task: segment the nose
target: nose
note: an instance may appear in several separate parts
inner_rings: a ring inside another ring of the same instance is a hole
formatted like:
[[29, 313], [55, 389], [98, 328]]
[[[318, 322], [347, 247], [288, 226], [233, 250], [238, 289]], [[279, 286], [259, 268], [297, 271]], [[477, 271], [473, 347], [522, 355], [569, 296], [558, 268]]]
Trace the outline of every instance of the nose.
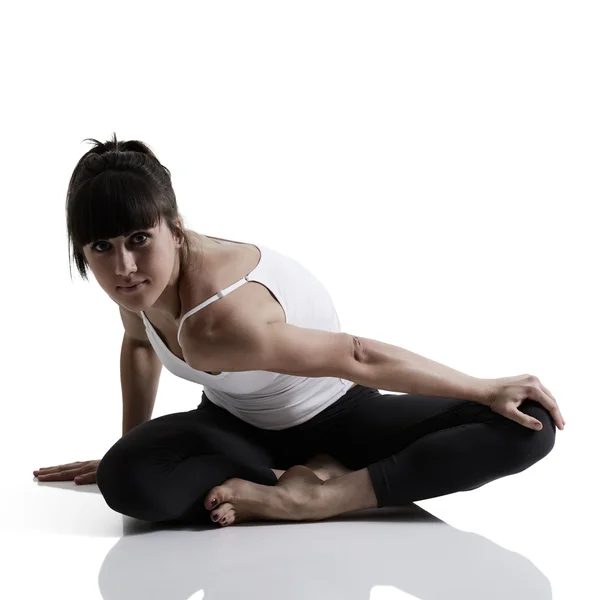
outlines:
[[132, 273], [136, 273], [137, 269], [134, 258], [132, 253], [126, 250], [122, 251], [116, 251], [116, 267], [115, 272], [117, 276], [125, 277]]

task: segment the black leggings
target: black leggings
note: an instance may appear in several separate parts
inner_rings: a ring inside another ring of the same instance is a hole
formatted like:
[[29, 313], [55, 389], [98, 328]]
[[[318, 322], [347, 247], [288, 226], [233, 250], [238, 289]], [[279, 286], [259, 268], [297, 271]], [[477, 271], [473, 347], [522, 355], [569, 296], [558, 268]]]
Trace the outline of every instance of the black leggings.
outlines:
[[212, 488], [234, 477], [265, 485], [276, 485], [277, 478], [271, 469], [284, 470], [307, 461], [313, 455], [325, 452], [352, 470], [368, 469], [379, 507], [397, 506], [461, 491], [472, 490], [496, 479], [523, 471], [548, 454], [554, 446], [556, 426], [549, 412], [537, 401], [525, 400], [518, 409], [542, 422], [543, 430], [535, 431], [495, 413], [485, 405], [465, 400], [409, 394], [381, 394], [379, 390], [357, 385], [321, 413], [301, 425], [278, 431], [261, 429], [250, 425], [210, 402], [203, 392], [201, 404], [194, 410], [161, 416], [135, 427], [115, 443], [101, 460], [97, 470], [97, 484], [108, 505], [117, 512], [138, 519], [155, 522], [213, 523], [204, 505], [205, 497]]

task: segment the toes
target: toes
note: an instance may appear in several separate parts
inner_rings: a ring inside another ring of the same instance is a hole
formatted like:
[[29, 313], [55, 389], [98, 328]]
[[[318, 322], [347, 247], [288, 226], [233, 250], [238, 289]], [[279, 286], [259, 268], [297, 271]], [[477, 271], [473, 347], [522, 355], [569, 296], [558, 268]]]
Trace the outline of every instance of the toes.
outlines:
[[228, 513], [233, 509], [233, 505], [229, 502], [225, 502], [216, 509], [211, 512], [211, 519], [215, 522], [220, 522], [225, 517], [227, 517]]
[[[206, 495], [205, 502], [205, 508], [208, 510], [212, 510], [221, 505], [224, 500], [222, 491], [219, 486], [214, 488]], [[216, 498], [216, 502], [214, 504], [213, 502]]]
[[213, 488], [209, 492], [206, 496], [204, 505], [207, 510], [211, 511], [220, 506], [224, 503], [234, 501], [236, 498], [236, 486], [240, 480], [236, 478], [232, 478]]
[[219, 521], [219, 525], [224, 526], [231, 525], [235, 520], [235, 514], [233, 510], [229, 510]]

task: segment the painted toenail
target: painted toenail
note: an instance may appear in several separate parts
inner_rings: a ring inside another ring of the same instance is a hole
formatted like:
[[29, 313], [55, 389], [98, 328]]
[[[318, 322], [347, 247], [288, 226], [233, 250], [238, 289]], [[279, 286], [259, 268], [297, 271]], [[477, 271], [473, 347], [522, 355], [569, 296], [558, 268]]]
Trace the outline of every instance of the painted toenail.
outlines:
[[216, 522], [218, 519], [218, 515], [214, 514], [216, 515], [212, 515], [213, 522], [214, 521]]
[[213, 498], [211, 502], [211, 508], [214, 508], [215, 507], [217, 503], [217, 499], [215, 498]]

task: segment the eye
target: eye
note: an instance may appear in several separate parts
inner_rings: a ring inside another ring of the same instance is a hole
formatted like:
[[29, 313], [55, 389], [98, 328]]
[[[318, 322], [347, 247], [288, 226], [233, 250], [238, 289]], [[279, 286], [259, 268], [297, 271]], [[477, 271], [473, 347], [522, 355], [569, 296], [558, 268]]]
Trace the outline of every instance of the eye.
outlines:
[[149, 237], [149, 235], [144, 233], [139, 233], [134, 235], [134, 238], [140, 236], [144, 237], [144, 239], [139, 243], [135, 245], [140, 245], [144, 243]]
[[[133, 234], [132, 239], [138, 238], [136, 237], [142, 236], [145, 238], [140, 242], [136, 242], [138, 243], [134, 244], [140, 246], [144, 244], [150, 236], [147, 234], [139, 232], [140, 233]], [[94, 243], [91, 247], [91, 249], [97, 253], [103, 253], [106, 251], [104, 250], [99, 250], [98, 247], [101, 244], [108, 244], [108, 242], [101, 241]]]

